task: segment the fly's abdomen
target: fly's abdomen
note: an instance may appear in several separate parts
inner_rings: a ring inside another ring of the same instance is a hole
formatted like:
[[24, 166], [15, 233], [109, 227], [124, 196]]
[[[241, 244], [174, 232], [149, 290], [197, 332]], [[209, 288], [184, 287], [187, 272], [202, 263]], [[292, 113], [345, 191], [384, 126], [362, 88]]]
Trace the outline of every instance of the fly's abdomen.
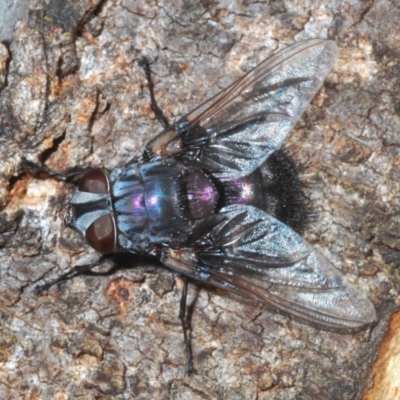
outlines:
[[251, 205], [258, 208], [263, 209], [267, 207], [264, 194], [263, 177], [258, 169], [247, 176], [228, 181], [222, 181], [224, 196], [224, 206], [236, 204], [242, 204]]

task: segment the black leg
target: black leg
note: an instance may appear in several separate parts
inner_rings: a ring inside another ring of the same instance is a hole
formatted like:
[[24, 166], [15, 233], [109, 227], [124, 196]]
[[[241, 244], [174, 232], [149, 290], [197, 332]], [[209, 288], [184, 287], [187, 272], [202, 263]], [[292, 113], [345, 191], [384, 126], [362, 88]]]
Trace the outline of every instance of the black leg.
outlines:
[[154, 94], [154, 84], [152, 80], [150, 67], [147, 59], [145, 57], [141, 60], [140, 64], [143, 68], [145, 72], [146, 78], [148, 83], [149, 93], [150, 91], [151, 108], [154, 113], [156, 118], [164, 128], [166, 128], [170, 126], [170, 125], [167, 119], [158, 105]]
[[184, 338], [185, 349], [187, 360], [187, 372], [190, 376], [194, 371], [194, 368], [192, 355], [191, 348], [187, 333], [186, 318], [186, 302], [187, 296], [188, 282], [186, 277], [182, 277], [184, 281], [184, 285], [183, 289], [180, 303], [180, 307], [179, 318], [181, 322]]
[[81, 175], [89, 170], [88, 168], [74, 168], [64, 171], [60, 171], [48, 168], [42, 165], [34, 163], [24, 158], [22, 160], [22, 166], [24, 170], [34, 175], [42, 172], [61, 180], [65, 180], [76, 176]]
[[[103, 272], [99, 272], [91, 271], [94, 267], [98, 266], [109, 260], [109, 257], [105, 256], [101, 256], [95, 263], [76, 266], [67, 272], [59, 276], [53, 280], [41, 285], [36, 286], [36, 291], [38, 295], [49, 289], [53, 286], [61, 282], [63, 282], [82, 274], [99, 275], [106, 275], [110, 273], [110, 270]], [[114, 269], [114, 265], [111, 269]]]

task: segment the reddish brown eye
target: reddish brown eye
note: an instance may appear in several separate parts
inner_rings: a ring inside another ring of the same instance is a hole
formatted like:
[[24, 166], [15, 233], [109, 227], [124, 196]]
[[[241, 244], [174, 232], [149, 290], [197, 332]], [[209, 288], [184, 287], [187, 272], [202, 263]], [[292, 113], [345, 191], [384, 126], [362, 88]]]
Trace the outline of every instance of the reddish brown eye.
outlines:
[[112, 216], [109, 213], [95, 220], [89, 227], [86, 231], [86, 239], [89, 245], [97, 251], [103, 254], [111, 253], [115, 248], [115, 243], [116, 235], [114, 223]]
[[105, 172], [100, 168], [97, 168], [90, 170], [83, 175], [78, 185], [78, 190], [85, 192], [101, 194], [106, 194], [108, 191], [108, 179]]

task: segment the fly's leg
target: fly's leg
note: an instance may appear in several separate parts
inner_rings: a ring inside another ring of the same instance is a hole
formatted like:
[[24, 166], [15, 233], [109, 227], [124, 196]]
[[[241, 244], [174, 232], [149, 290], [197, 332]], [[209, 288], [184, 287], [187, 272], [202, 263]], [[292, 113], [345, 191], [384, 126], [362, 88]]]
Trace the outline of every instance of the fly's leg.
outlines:
[[81, 175], [88, 171], [88, 168], [74, 168], [64, 171], [60, 171], [48, 168], [42, 165], [34, 163], [24, 158], [23, 158], [21, 163], [24, 170], [34, 175], [41, 173], [45, 173], [57, 179], [62, 180], [67, 180], [76, 176]]
[[39, 295], [48, 290], [53, 286], [59, 283], [64, 282], [77, 276], [84, 274], [96, 275], [97, 276], [107, 275], [111, 273], [111, 272], [115, 267], [115, 265], [108, 270], [103, 272], [104, 271], [92, 271], [92, 269], [110, 260], [110, 255], [106, 255], [101, 257], [94, 263], [76, 266], [67, 272], [59, 276], [53, 280], [41, 285], [36, 286], [35, 290]]
[[179, 318], [181, 322], [184, 338], [185, 349], [187, 361], [187, 372], [190, 376], [194, 371], [194, 368], [191, 348], [190, 343], [188, 338], [186, 322], [186, 302], [187, 298], [188, 282], [186, 277], [182, 277], [184, 281], [184, 285], [180, 302], [180, 307]]
[[157, 103], [154, 93], [154, 84], [152, 80], [150, 66], [148, 61], [145, 57], [141, 60], [140, 65], [144, 70], [146, 78], [148, 85], [149, 93], [150, 91], [151, 108], [156, 118], [163, 127], [166, 128], [170, 126], [170, 124], [160, 108]]

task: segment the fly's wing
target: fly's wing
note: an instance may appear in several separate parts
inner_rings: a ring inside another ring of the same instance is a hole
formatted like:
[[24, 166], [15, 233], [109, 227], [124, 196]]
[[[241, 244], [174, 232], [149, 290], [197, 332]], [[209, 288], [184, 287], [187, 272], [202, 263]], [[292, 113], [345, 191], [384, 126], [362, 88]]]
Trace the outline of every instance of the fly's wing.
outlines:
[[316, 39], [300, 42], [275, 53], [239, 80], [191, 112], [161, 133], [146, 146], [146, 153], [151, 158], [164, 155], [179, 154], [189, 162], [195, 163], [211, 172], [220, 179], [231, 179], [247, 175], [263, 163], [271, 153], [277, 150], [302, 114], [320, 86], [333, 65], [337, 52], [337, 47], [335, 42]]
[[165, 249], [162, 258], [162, 262], [179, 273], [221, 287], [226, 288], [267, 303], [276, 308], [313, 323], [332, 328], [359, 328], [373, 323], [376, 318], [375, 310], [369, 299], [354, 287], [346, 283], [338, 270], [289, 227], [262, 211], [251, 206], [233, 205], [221, 209], [224, 219], [213, 228], [208, 235], [208, 246], [205, 242], [202, 249], [175, 250]]

